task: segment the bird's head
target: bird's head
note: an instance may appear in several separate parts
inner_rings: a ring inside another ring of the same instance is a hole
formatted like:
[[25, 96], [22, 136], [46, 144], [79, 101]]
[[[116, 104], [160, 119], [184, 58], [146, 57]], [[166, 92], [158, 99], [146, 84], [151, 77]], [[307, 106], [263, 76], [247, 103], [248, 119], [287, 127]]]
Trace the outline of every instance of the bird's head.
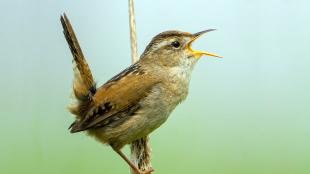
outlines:
[[141, 60], [145, 60], [153, 64], [157, 64], [161, 66], [169, 67], [173, 67], [183, 65], [192, 67], [196, 63], [198, 59], [204, 55], [222, 58], [214, 54], [203, 51], [194, 50], [190, 47], [194, 41], [202, 35], [215, 29], [209, 29], [209, 30], [205, 30], [194, 34], [186, 33], [188, 32], [174, 31], [166, 31], [159, 34], [155, 36], [146, 48], [144, 52], [141, 57]]

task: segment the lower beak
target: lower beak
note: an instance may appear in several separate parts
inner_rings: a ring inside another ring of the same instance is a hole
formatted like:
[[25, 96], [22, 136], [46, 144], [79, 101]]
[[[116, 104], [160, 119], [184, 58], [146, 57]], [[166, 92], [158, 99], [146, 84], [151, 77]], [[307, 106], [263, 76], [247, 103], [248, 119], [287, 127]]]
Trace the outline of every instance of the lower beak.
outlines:
[[216, 29], [209, 29], [207, 30], [206, 30], [193, 34], [193, 38], [187, 43], [186, 47], [196, 58], [200, 58], [203, 54], [204, 55], [215, 57], [222, 58], [222, 57], [215, 54], [204, 51], [194, 50], [191, 48], [191, 44], [198, 38], [204, 34], [211, 31], [213, 31]]

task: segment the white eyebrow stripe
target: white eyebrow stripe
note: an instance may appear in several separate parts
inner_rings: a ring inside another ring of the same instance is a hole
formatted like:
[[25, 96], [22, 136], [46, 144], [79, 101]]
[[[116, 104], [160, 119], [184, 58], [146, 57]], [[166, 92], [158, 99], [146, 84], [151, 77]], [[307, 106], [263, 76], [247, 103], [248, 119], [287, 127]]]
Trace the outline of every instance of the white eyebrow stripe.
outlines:
[[166, 45], [168, 45], [174, 41], [175, 41], [175, 38], [171, 39], [170, 38], [167, 42], [166, 40], [159, 43], [153, 46], [154, 47], [153, 51], [155, 51], [162, 47]]

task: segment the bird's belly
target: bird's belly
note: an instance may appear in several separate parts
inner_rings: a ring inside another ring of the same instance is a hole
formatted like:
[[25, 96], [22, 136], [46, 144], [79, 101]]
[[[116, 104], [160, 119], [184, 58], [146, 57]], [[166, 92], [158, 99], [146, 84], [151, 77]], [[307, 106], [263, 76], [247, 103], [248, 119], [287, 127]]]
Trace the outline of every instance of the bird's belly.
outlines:
[[157, 108], [149, 107], [147, 108], [143, 108], [133, 115], [128, 117], [127, 119], [120, 124], [116, 126], [110, 127], [112, 126], [106, 126], [102, 128], [98, 129], [89, 130], [88, 133], [93, 136], [98, 140], [104, 143], [107, 143], [116, 148], [120, 148], [127, 144], [131, 143], [133, 141], [143, 137], [149, 134], [165, 122], [170, 114], [171, 111], [164, 111], [160, 110], [160, 112]]
[[139, 110], [133, 115], [128, 117], [120, 124], [116, 126], [110, 127], [112, 126], [107, 126], [99, 129], [93, 130], [88, 131], [90, 135], [92, 135], [100, 141], [111, 145], [117, 148], [120, 148], [127, 144], [131, 143], [133, 141], [143, 137], [149, 134], [165, 122], [170, 114], [178, 103], [177, 101], [163, 100], [166, 96], [162, 96], [166, 94], [159, 87], [158, 89], [154, 89], [152, 93], [139, 103], [141, 106]]

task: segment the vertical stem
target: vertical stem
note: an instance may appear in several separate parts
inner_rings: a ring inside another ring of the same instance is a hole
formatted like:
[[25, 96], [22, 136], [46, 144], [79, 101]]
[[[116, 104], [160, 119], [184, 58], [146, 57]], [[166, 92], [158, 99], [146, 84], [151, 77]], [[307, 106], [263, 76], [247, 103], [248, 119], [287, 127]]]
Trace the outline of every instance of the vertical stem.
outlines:
[[[149, 170], [152, 168], [150, 158], [151, 160], [151, 151], [150, 146], [148, 142], [149, 141], [149, 137], [147, 136], [132, 142], [130, 149], [131, 147], [131, 159], [134, 163], [134, 164], [138, 166], [139, 169], [143, 171], [148, 170]], [[132, 174], [134, 174], [133, 171]]]
[[[140, 139], [133, 142], [132, 143], [130, 147], [131, 149], [131, 160], [135, 163], [133, 164], [137, 165], [140, 170], [145, 171], [143, 170], [148, 170], [152, 168], [150, 159], [151, 155], [151, 150], [148, 142], [149, 138], [148, 137], [144, 137]], [[130, 31], [131, 51], [131, 55], [132, 63], [138, 61], [137, 47], [136, 30], [135, 24], [134, 5], [134, 0], [129, 0], [129, 15]], [[132, 174], [136, 174], [132, 171], [131, 172]]]
[[131, 49], [131, 53], [132, 63], [133, 63], [137, 61], [138, 61], [137, 48], [136, 30], [135, 23], [134, 6], [134, 0], [129, 0], [129, 16], [130, 32]]

